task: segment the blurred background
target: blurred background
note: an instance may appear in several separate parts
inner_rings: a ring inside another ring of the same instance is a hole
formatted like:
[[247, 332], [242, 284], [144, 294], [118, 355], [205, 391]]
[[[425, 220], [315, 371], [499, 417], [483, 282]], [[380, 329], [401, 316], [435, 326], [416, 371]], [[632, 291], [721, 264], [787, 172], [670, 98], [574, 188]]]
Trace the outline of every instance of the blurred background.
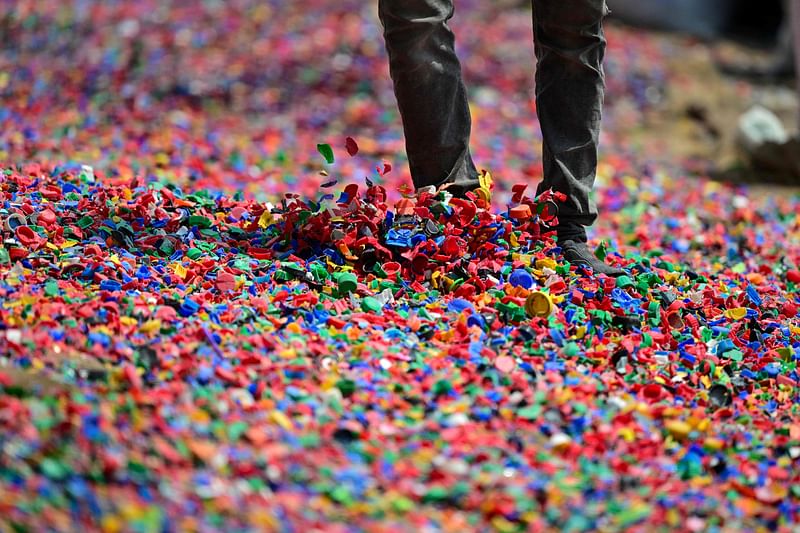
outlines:
[[[402, 132], [391, 87], [375, 3], [358, 0], [287, 2], [283, 0], [76, 0], [55, 2], [1, 0], [0, 9], [0, 160], [6, 164], [91, 165], [108, 178], [165, 180], [180, 186], [205, 187], [262, 199], [288, 190], [314, 194], [323, 180], [317, 143], [329, 142], [342, 155], [345, 136], [355, 137], [361, 149], [357, 158], [338, 157], [334, 175], [345, 181], [370, 177], [392, 186], [410, 182], [403, 153]], [[674, 166], [676, 172], [719, 175], [720, 179], [779, 183], [792, 186], [800, 181], [790, 170], [753, 165], [764, 139], [789, 139], [796, 133], [798, 111], [786, 7], [781, 0], [608, 0], [613, 13], [608, 23], [607, 94], [602, 147], [604, 164], [636, 174], [653, 165]], [[453, 25], [474, 110], [473, 150], [479, 166], [493, 170], [503, 190], [518, 182], [540, 179], [540, 138], [533, 100], [534, 66], [529, 2], [514, 0], [458, 0]], [[742, 116], [755, 106], [769, 114], [758, 116], [742, 142]], [[395, 169], [382, 177], [374, 168], [387, 160]]]
[[629, 23], [666, 30], [690, 33], [708, 39], [728, 37], [750, 42], [765, 47], [774, 45], [784, 16], [785, 7], [783, 0], [766, 0], [755, 2], [744, 0], [609, 0], [609, 5], [616, 17]]
[[[769, 0], [758, 2], [739, 0], [609, 0], [617, 19], [633, 26], [695, 36], [706, 44], [696, 61], [687, 54], [671, 58], [674, 71], [691, 76], [687, 93], [671, 90], [675, 111], [694, 122], [694, 127], [675, 132], [687, 144], [676, 143], [674, 154], [693, 158], [712, 175], [729, 180], [759, 182], [767, 181], [795, 185], [800, 182], [800, 146], [797, 142], [798, 110], [798, 92], [800, 85], [796, 83], [796, 62], [792, 22], [792, 0]], [[800, 2], [795, 2], [795, 18], [800, 17]]]

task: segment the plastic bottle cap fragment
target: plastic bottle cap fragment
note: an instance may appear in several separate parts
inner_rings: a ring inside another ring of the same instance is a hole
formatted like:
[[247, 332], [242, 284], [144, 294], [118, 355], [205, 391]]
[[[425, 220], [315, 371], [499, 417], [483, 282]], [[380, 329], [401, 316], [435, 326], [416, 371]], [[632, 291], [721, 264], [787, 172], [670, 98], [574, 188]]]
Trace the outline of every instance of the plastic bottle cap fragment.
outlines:
[[22, 226], [27, 225], [26, 217], [18, 213], [14, 213], [7, 216], [4, 222], [4, 227], [6, 230], [15, 231], [18, 227]]
[[616, 278], [616, 286], [621, 289], [629, 287], [633, 285], [633, 282], [629, 276], [625, 275], [621, 275]]
[[368, 296], [362, 299], [361, 306], [362, 310], [366, 312], [377, 312], [381, 310], [382, 306], [381, 302], [377, 299], [370, 296]]
[[487, 203], [491, 201], [491, 192], [487, 189], [483, 188], [479, 188], [474, 191], [478, 199], [483, 201], [483, 202]]
[[509, 209], [509, 216], [514, 219], [519, 220], [525, 220], [531, 218], [531, 212], [530, 207], [526, 204], [522, 204]]
[[337, 282], [340, 293], [347, 293], [354, 292], [357, 288], [357, 278], [355, 274], [351, 272], [345, 272], [337, 275]]
[[680, 330], [684, 328], [684, 322], [679, 311], [673, 311], [667, 314], [667, 322], [672, 329]]
[[16, 228], [15, 234], [22, 245], [29, 246], [36, 244], [39, 238], [35, 231], [29, 226], [24, 225]]
[[724, 312], [725, 317], [734, 320], [740, 320], [746, 316], [747, 312], [747, 308], [741, 307], [729, 309]]
[[525, 308], [527, 314], [531, 317], [547, 317], [552, 313], [554, 306], [552, 299], [548, 294], [540, 291], [534, 291], [526, 297]]
[[534, 278], [526, 270], [522, 269], [515, 269], [509, 277], [509, 282], [512, 286], [517, 287], [521, 287], [526, 289], [530, 289], [534, 283]]

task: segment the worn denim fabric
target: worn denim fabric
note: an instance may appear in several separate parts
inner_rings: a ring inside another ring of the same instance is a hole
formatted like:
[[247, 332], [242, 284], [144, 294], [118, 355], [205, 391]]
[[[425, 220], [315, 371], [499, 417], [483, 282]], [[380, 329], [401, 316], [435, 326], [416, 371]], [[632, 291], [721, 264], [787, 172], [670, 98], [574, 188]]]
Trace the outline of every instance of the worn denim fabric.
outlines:
[[792, 36], [794, 48], [795, 72], [798, 94], [800, 97], [800, 0], [791, 0], [791, 1], [788, 11], [792, 20]]
[[[597, 215], [596, 207], [590, 200], [597, 164], [597, 148], [604, 89], [602, 64], [606, 43], [601, 22], [607, 13], [605, 0], [532, 0], [536, 59], [536, 97], [538, 114], [543, 134], [544, 178], [539, 191], [550, 188], [567, 194], [568, 200], [561, 206], [559, 219], [583, 226], [592, 225]], [[447, 24], [454, 12], [453, 0], [379, 0], [379, 15], [383, 26], [392, 79], [403, 123], [411, 173], [416, 188], [455, 182], [457, 189], [470, 190], [478, 187], [477, 172], [469, 151], [471, 124], [467, 95], [454, 45], [454, 36]]]

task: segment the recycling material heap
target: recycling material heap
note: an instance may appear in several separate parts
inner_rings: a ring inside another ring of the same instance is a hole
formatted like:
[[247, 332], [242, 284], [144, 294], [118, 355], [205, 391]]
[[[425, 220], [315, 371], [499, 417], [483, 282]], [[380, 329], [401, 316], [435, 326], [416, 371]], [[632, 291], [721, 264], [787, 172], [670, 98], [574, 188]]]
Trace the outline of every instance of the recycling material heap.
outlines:
[[531, 38], [525, 11], [496, 12], [485, 2], [463, 2], [458, 25], [467, 77], [475, 86], [474, 152], [494, 196], [412, 193], [402, 156], [402, 138], [373, 7], [360, 1], [287, 3], [280, 1], [205, 2], [197, 6], [145, 0], [131, 2], [84, 2], [48, 7], [23, 2], [1, 23], [12, 39], [0, 53], [0, 522], [18, 531], [101, 529], [106, 531], [237, 530], [324, 531], [572, 531], [637, 529], [792, 529], [800, 522], [800, 422], [797, 363], [800, 358], [800, 196], [754, 192], [693, 176], [625, 131], [658, 108], [669, 45], [630, 30], [609, 28], [607, 130], [595, 197], [603, 217], [591, 246], [597, 256], [626, 270], [625, 276], [609, 278], [565, 262], [551, 232], [561, 197], [549, 191], [536, 197], [540, 139], [530, 98], [531, 57], [516, 43]]

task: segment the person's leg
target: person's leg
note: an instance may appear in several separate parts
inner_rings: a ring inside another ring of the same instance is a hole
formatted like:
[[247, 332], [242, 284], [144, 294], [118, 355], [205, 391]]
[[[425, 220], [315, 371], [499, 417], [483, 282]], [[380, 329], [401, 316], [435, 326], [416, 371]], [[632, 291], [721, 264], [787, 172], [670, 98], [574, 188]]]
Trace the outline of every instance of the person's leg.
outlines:
[[597, 210], [590, 197], [596, 174], [598, 140], [604, 91], [604, 77], [602, 66], [606, 43], [603, 32], [602, 21], [607, 12], [605, 0], [533, 0], [533, 14], [535, 47], [537, 60], [536, 83], [537, 112], [543, 135], [544, 178], [539, 187], [539, 193], [550, 188], [567, 194], [567, 199], [559, 209], [559, 240], [586, 241], [585, 226], [591, 225], [597, 217]]
[[800, 0], [791, 0], [790, 13], [792, 21], [792, 37], [794, 45], [794, 59], [796, 67], [795, 69], [798, 92], [798, 98], [800, 98]]
[[557, 237], [565, 259], [572, 264], [591, 267], [594, 272], [617, 277], [625, 273], [622, 269], [610, 266], [596, 257], [588, 247], [585, 228], [593, 223], [597, 216], [597, 208], [589, 198], [594, 184], [597, 164], [597, 150], [604, 91], [604, 77], [602, 66], [606, 46], [602, 25], [602, 21], [607, 12], [605, 0], [533, 0], [534, 35], [537, 61], [536, 84], [537, 111], [543, 135], [543, 154], [544, 178], [539, 187], [540, 193], [549, 188], [565, 193], [568, 199], [559, 207]]
[[383, 27], [392, 78], [404, 129], [411, 174], [416, 188], [454, 182], [453, 193], [458, 194], [478, 187], [478, 174], [469, 151], [471, 123], [466, 90], [462, 80], [460, 64], [455, 52], [454, 36], [447, 23], [454, 11], [452, 0], [379, 0], [379, 14]]

